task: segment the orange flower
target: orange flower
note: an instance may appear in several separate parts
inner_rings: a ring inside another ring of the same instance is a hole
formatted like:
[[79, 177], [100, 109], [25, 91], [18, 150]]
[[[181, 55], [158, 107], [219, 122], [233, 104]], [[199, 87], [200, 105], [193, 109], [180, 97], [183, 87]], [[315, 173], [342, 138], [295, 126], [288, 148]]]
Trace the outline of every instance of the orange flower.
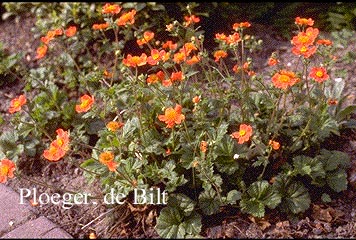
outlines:
[[24, 95], [20, 95], [20, 96], [11, 100], [9, 110], [8, 108], [8, 112], [12, 114], [13, 113], [20, 111], [23, 105], [25, 105], [27, 101], [25, 96]]
[[316, 44], [321, 45], [329, 46], [333, 44], [333, 42], [331, 40], [327, 39], [319, 39], [316, 43]]
[[302, 45], [298, 45], [292, 48], [292, 53], [293, 53], [298, 56], [304, 56], [304, 58], [308, 58], [315, 54], [317, 47], [315, 46], [308, 46]]
[[182, 81], [184, 79], [184, 75], [183, 75], [182, 71], [177, 71], [179, 72], [172, 72], [170, 78], [171, 81], [173, 82], [178, 81]]
[[117, 14], [121, 11], [122, 7], [116, 4], [113, 4], [107, 3], [103, 6], [102, 10], [102, 14]]
[[151, 52], [151, 57], [150, 55], [147, 59], [147, 63], [153, 66], [159, 63], [160, 59], [161, 61], [162, 59], [166, 54], [166, 52], [167, 51], [163, 50], [160, 51], [156, 49], [152, 49]]
[[77, 27], [75, 26], [71, 26], [69, 27], [65, 30], [65, 34], [67, 37], [71, 37], [75, 35], [77, 31]]
[[143, 38], [141, 39], [137, 39], [137, 44], [140, 46], [146, 43], [147, 43], [154, 38], [154, 34], [155, 36], [154, 32], [150, 31], [145, 31], [143, 35]]
[[186, 42], [188, 43], [185, 43], [183, 47], [180, 50], [180, 52], [184, 52], [187, 57], [192, 51], [197, 50], [198, 50], [196, 46], [195, 47], [194, 43], [190, 42]]
[[57, 135], [56, 139], [51, 142], [49, 149], [44, 150], [43, 155], [43, 157], [50, 161], [55, 161], [53, 162], [60, 160], [66, 153], [69, 149], [69, 140], [70, 142], [69, 136], [69, 132], [60, 128], [56, 130]]
[[287, 88], [292, 86], [298, 82], [299, 81], [299, 77], [298, 79], [293, 72], [284, 70], [280, 70], [279, 72], [275, 73], [273, 77], [272, 76], [272, 81], [275, 87], [286, 90]]
[[107, 128], [108, 129], [113, 132], [114, 132], [123, 127], [124, 125], [124, 123], [115, 121], [111, 121], [109, 122], [108, 122], [106, 126]]
[[192, 101], [195, 105], [196, 104], [200, 102], [200, 97], [199, 96], [194, 96], [196, 97], [193, 97]]
[[117, 164], [118, 163], [114, 162], [114, 154], [112, 152], [108, 151], [104, 152], [102, 152], [99, 156], [99, 160], [100, 162], [108, 167], [109, 171], [116, 171]]
[[172, 128], [176, 125], [174, 124], [180, 124], [184, 119], [185, 121], [185, 116], [182, 114], [181, 113], [182, 108], [181, 105], [177, 104], [176, 104], [175, 108], [170, 107], [165, 110], [165, 114], [163, 115], [159, 115], [158, 118], [161, 121], [166, 123], [167, 124], [166, 127], [168, 128]]
[[104, 70], [103, 74], [105, 78], [112, 78], [113, 77], [113, 73], [111, 73], [106, 70]]
[[200, 149], [204, 154], [207, 150], [208, 143], [205, 141], [201, 141], [200, 145]]
[[319, 29], [317, 28], [308, 27], [305, 32], [299, 32], [298, 35], [293, 37], [291, 42], [292, 42], [293, 45], [301, 45], [308, 46], [313, 44], [319, 33]]
[[327, 102], [328, 105], [337, 105], [338, 101], [335, 99], [328, 99]]
[[114, 155], [113, 153], [109, 151], [104, 151], [106, 152], [102, 152], [99, 156], [99, 161], [104, 164], [106, 164], [113, 161], [114, 159]]
[[251, 26], [252, 25], [248, 22], [243, 22], [239, 23], [234, 23], [233, 25], [233, 29], [236, 31], [241, 28], [247, 28]]
[[8, 178], [14, 178], [14, 172], [16, 167], [12, 160], [6, 159], [2, 159], [0, 162], [0, 183], [4, 183], [6, 182]]
[[126, 60], [124, 57], [123, 61], [123, 64], [130, 67], [136, 67], [145, 65], [147, 62], [147, 55], [144, 53], [142, 53], [141, 56], [133, 56], [130, 54], [127, 55]]
[[231, 35], [231, 34], [228, 36], [227, 37], [225, 40], [226, 43], [229, 44], [234, 44], [238, 43], [241, 39], [239, 33], [235, 32], [235, 33]]
[[329, 74], [328, 76], [326, 69], [322, 67], [316, 67], [312, 68], [310, 73], [309, 76], [310, 77], [312, 78], [317, 82], [321, 83], [325, 81], [329, 78]]
[[188, 26], [192, 24], [192, 23], [196, 23], [200, 22], [200, 18], [194, 15], [190, 15], [192, 16], [184, 16], [184, 21], [185, 19], [184, 26]]
[[166, 152], [165, 152], [167, 156], [171, 154], [171, 151], [169, 147], [167, 150], [166, 148]]
[[118, 22], [116, 22], [118, 26], [125, 26], [127, 24], [134, 24], [135, 20], [136, 10], [134, 9], [129, 12], [125, 13], [121, 16], [120, 17], [117, 21]]
[[233, 132], [230, 136], [233, 138], [238, 140], [238, 144], [242, 144], [249, 141], [251, 136], [252, 136], [252, 127], [249, 125], [245, 124], [241, 124], [239, 128], [239, 131]]
[[49, 42], [54, 38], [50, 38], [47, 36], [43, 36], [42, 38], [41, 36], [41, 40], [40, 38], [41, 42], [42, 42], [47, 45], [49, 44]]
[[59, 36], [63, 34], [63, 30], [61, 29], [54, 29], [56, 30], [52, 30], [54, 31], [54, 35], [57, 36]]
[[215, 39], [219, 40], [220, 41], [226, 41], [227, 37], [224, 33], [220, 33], [222, 34], [218, 33], [216, 34], [215, 35]]
[[268, 59], [268, 64], [269, 66], [273, 66], [279, 63], [279, 60], [275, 58], [271, 57]]
[[47, 45], [43, 45], [39, 47], [38, 47], [36, 51], [37, 55], [36, 55], [35, 59], [39, 59], [43, 58], [46, 54], [48, 49]]
[[170, 39], [169, 41], [167, 41], [162, 45], [162, 49], [163, 48], [171, 50], [175, 50], [177, 47], [177, 43], [173, 43]]
[[295, 20], [295, 24], [302, 26], [305, 25], [309, 26], [313, 26], [314, 22], [315, 21], [310, 18], [306, 19], [308, 18], [304, 18], [296, 17]]
[[159, 71], [159, 72], [152, 74], [150, 74], [146, 80], [146, 81], [148, 84], [152, 84], [157, 82], [162, 81], [165, 79], [165, 75], [163, 71]]
[[220, 58], [224, 58], [228, 56], [226, 55], [228, 55], [226, 51], [222, 50], [218, 50], [214, 52], [214, 54], [215, 62], [219, 62]]
[[193, 55], [190, 59], [186, 59], [186, 63], [189, 65], [192, 65], [197, 63], [201, 60], [199, 56], [195, 55]]
[[86, 94], [82, 96], [81, 96], [80, 100], [81, 102], [80, 104], [75, 106], [75, 108], [76, 112], [80, 113], [83, 112], [87, 112], [92, 106], [94, 102], [94, 95], [93, 97]]
[[280, 148], [280, 143], [278, 141], [270, 140], [269, 141], [269, 145], [273, 146], [272, 147], [272, 149], [277, 150]]
[[95, 24], [93, 24], [92, 27], [93, 30], [103, 30], [109, 27], [109, 23], [105, 22], [107, 23]]
[[175, 53], [173, 57], [173, 61], [178, 64], [184, 61], [185, 61], [186, 57], [186, 54], [183, 52], [179, 52]]

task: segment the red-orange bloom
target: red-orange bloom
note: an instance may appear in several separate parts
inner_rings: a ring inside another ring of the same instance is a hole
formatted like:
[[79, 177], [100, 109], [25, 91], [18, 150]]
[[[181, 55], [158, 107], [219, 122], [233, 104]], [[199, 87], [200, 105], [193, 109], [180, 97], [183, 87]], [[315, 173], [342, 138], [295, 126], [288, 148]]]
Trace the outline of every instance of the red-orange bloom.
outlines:
[[117, 131], [118, 130], [124, 126], [124, 123], [115, 121], [111, 121], [109, 122], [108, 122], [106, 126], [108, 130], [112, 131], [113, 132]]
[[187, 59], [186, 58], [186, 62], [188, 65], [192, 65], [197, 63], [201, 60], [199, 56], [195, 55], [194, 54], [191, 58]]
[[317, 49], [317, 47], [315, 46], [297, 45], [292, 48], [292, 53], [298, 56], [303, 56], [304, 58], [308, 58], [315, 54]]
[[140, 46], [147, 43], [154, 38], [154, 34], [155, 36], [154, 32], [150, 31], [145, 31], [143, 35], [143, 38], [141, 39], [137, 39], [137, 44]]
[[200, 148], [201, 152], [205, 153], [207, 150], [208, 143], [205, 141], [201, 141], [200, 146]]
[[199, 96], [194, 96], [196, 97], [193, 97], [192, 101], [195, 105], [196, 104], [200, 102], [200, 97]]
[[162, 46], [162, 48], [171, 50], [175, 50], [177, 47], [177, 43], [174, 43], [170, 40], [166, 41]]
[[184, 75], [183, 75], [182, 71], [177, 71], [179, 72], [172, 72], [170, 78], [171, 81], [173, 82], [178, 81], [182, 81], [184, 79]]
[[170, 107], [165, 110], [165, 114], [163, 115], [159, 115], [158, 118], [161, 121], [166, 123], [167, 124], [166, 127], [168, 128], [172, 128], [176, 125], [174, 124], [179, 124], [183, 121], [185, 120], [185, 116], [181, 113], [182, 108], [181, 105], [177, 104], [176, 104], [175, 108]]
[[48, 49], [47, 45], [43, 45], [39, 47], [38, 47], [36, 51], [37, 55], [36, 55], [35, 59], [39, 59], [43, 58], [46, 54]]
[[318, 40], [317, 40], [316, 44], [321, 45], [329, 46], [333, 44], [333, 42], [331, 40], [327, 39], [320, 39]]
[[184, 25], [187, 26], [191, 25], [192, 23], [196, 23], [200, 22], [200, 18], [194, 15], [190, 15], [192, 16], [185, 16], [184, 19], [185, 20]]
[[13, 113], [20, 111], [23, 105], [25, 105], [27, 101], [25, 96], [24, 95], [20, 95], [20, 96], [11, 100], [9, 110], [8, 108], [8, 112], [12, 114]]
[[329, 78], [329, 74], [328, 76], [326, 69], [322, 67], [316, 67], [312, 68], [310, 73], [309, 76], [310, 77], [312, 78], [317, 82], [321, 83], [325, 81]]
[[298, 79], [293, 72], [284, 70], [280, 70], [279, 72], [275, 73], [273, 77], [272, 78], [272, 83], [273, 83], [275, 87], [286, 90], [287, 88], [292, 86], [298, 82], [299, 81], [299, 77]]
[[296, 17], [295, 20], [295, 24], [303, 26], [303, 25], [312, 26], [314, 25], [314, 20], [313, 20], [310, 18], [307, 19], [307, 18]]
[[75, 108], [76, 112], [80, 113], [83, 112], [87, 112], [92, 106], [94, 102], [94, 96], [91, 96], [86, 94], [82, 96], [81, 96], [80, 100], [81, 102], [80, 104], [75, 106]]
[[117, 14], [121, 11], [122, 7], [116, 4], [113, 4], [107, 3], [103, 6], [102, 10], [102, 14]]
[[151, 52], [151, 57], [150, 55], [147, 59], [147, 63], [153, 66], [159, 63], [159, 61], [163, 60], [163, 56], [164, 58], [166, 54], [166, 52], [167, 51], [163, 50], [160, 51], [156, 49], [152, 49]]
[[8, 159], [2, 159], [0, 162], [0, 183], [4, 183], [6, 182], [8, 178], [14, 178], [14, 172], [16, 168], [15, 164], [10, 160]]
[[337, 99], [331, 99], [333, 98], [329, 99], [328, 98], [327, 103], [329, 105], [337, 105], [338, 102]]
[[49, 149], [44, 150], [43, 155], [43, 157], [50, 161], [57, 161], [61, 159], [66, 153], [69, 149], [69, 143], [70, 141], [69, 136], [69, 132], [60, 128], [56, 130], [57, 135], [56, 139], [51, 142]]
[[273, 148], [271, 149], [278, 150], [280, 147], [280, 143], [278, 141], [270, 140], [269, 141], [269, 145]]
[[93, 24], [92, 27], [93, 30], [103, 30], [109, 27], [109, 23], [105, 22], [107, 23], [95, 24]]
[[123, 61], [123, 64], [129, 67], [136, 67], [146, 65], [147, 61], [147, 55], [144, 53], [142, 53], [141, 56], [133, 56], [130, 54], [127, 55], [126, 60], [124, 57]]
[[190, 42], [186, 42], [188, 43], [185, 43], [183, 47], [180, 50], [180, 52], [184, 52], [186, 55], [187, 57], [192, 51], [197, 50], [198, 50], [196, 46], [195, 47], [194, 43]]
[[239, 131], [233, 132], [230, 136], [235, 139], [238, 140], [238, 144], [242, 144], [249, 141], [251, 136], [252, 136], [252, 127], [249, 125], [245, 124], [241, 124], [239, 128]]
[[224, 41], [228, 38], [227, 37], [224, 33], [219, 34], [221, 33], [217, 33], [216, 35], [215, 33], [215, 39], [222, 41]]
[[129, 12], [125, 13], [117, 19], [117, 22], [116, 22], [118, 26], [125, 26], [127, 24], [134, 24], [135, 20], [136, 10], [134, 9]]
[[99, 160], [100, 162], [108, 167], [109, 171], [116, 171], [117, 164], [118, 163], [114, 162], [114, 154], [112, 152], [108, 151], [104, 152], [102, 152], [99, 156]]
[[186, 54], [183, 52], [179, 52], [175, 53], [173, 57], [173, 61], [178, 64], [184, 61], [185, 61], [186, 57]]
[[238, 43], [241, 39], [239, 33], [235, 32], [234, 34], [230, 34], [225, 40], [227, 44], [234, 44]]
[[214, 52], [214, 54], [215, 62], [219, 62], [220, 58], [224, 58], [228, 56], [226, 55], [228, 55], [226, 51], [222, 50], [218, 50]]
[[65, 34], [67, 37], [71, 37], [75, 35], [77, 31], [77, 27], [75, 26], [71, 26], [69, 27], [65, 30]]
[[165, 75], [163, 71], [159, 71], [159, 72], [152, 74], [150, 74], [146, 80], [146, 81], [148, 84], [152, 84], [157, 82], [162, 81], [165, 79]]
[[279, 60], [275, 58], [271, 57], [268, 59], [268, 64], [269, 66], [273, 66], [279, 63]]
[[236, 31], [241, 28], [247, 28], [251, 26], [252, 25], [248, 22], [243, 22], [239, 23], [234, 23], [233, 25], [233, 29]]
[[308, 27], [305, 32], [299, 32], [298, 35], [293, 37], [291, 42], [292, 42], [293, 45], [301, 45], [308, 46], [313, 44], [319, 33], [319, 29], [317, 28]]

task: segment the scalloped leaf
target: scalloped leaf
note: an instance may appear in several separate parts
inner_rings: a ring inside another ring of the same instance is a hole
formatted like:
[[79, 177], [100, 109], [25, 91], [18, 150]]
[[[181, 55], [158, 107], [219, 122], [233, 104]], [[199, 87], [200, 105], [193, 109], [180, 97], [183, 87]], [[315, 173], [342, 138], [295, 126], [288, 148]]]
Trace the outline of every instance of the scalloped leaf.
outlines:
[[169, 196], [168, 206], [179, 209], [183, 212], [185, 216], [189, 216], [192, 212], [193, 211], [196, 203], [187, 196], [179, 193], [180, 194], [173, 194]]
[[199, 195], [199, 206], [203, 212], [203, 213], [207, 215], [211, 215], [218, 212], [219, 209], [221, 205], [221, 203], [215, 191], [216, 190], [210, 189], [203, 192]]
[[278, 176], [274, 184], [275, 187], [282, 196], [282, 202], [281, 204], [290, 211], [295, 214], [302, 212], [303, 212], [309, 208], [311, 203], [310, 196], [307, 189], [305, 187], [301, 182], [295, 181], [294, 181], [286, 176]]
[[340, 169], [336, 170], [336, 171], [328, 173], [327, 178], [327, 180], [326, 178], [328, 184], [334, 191], [339, 192], [343, 191], [347, 189], [348, 182], [347, 179], [347, 175], [345, 171], [346, 170]]

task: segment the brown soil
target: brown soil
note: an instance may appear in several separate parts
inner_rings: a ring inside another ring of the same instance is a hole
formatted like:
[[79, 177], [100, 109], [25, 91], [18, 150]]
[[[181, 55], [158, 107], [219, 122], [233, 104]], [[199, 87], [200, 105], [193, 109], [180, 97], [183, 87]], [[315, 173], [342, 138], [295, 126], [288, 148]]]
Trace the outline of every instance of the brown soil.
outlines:
[[[330, 203], [315, 202], [310, 209], [296, 219], [292, 220], [276, 211], [269, 211], [264, 219], [256, 219], [244, 214], [226, 209], [216, 216], [203, 219], [204, 227], [201, 235], [210, 238], [356, 238], [356, 204], [354, 200], [356, 196], [356, 131], [346, 131], [341, 137], [330, 140], [330, 147], [348, 153], [353, 161], [349, 173], [350, 184], [347, 190], [333, 196], [334, 200]], [[65, 209], [58, 205], [49, 204], [36, 206], [38, 212], [56, 223], [76, 238], [87, 238], [91, 232], [95, 232], [99, 238], [159, 238], [154, 230], [155, 220], [159, 210], [152, 207], [138, 209], [128, 205], [113, 208], [98, 201], [98, 204], [76, 205], [69, 209]], [[36, 159], [23, 159], [19, 162], [27, 161], [27, 176], [10, 180], [7, 184], [18, 192], [20, 188], [36, 188], [39, 193], [50, 193], [71, 190], [85, 192], [101, 197], [98, 183], [88, 184], [84, 178], [82, 170], [69, 163], [64, 162], [50, 163]], [[10, 52], [25, 52], [24, 63], [31, 64], [36, 49], [39, 43], [38, 39], [34, 39], [31, 30], [35, 22], [33, 18], [24, 16], [17, 21], [13, 18], [0, 23], [0, 40]], [[260, 66], [261, 69], [267, 67], [266, 62], [271, 52], [278, 51], [284, 63], [295, 61], [287, 50], [289, 42], [276, 39], [267, 26], [258, 26], [256, 36], [264, 41], [263, 50], [255, 61], [255, 66]], [[10, 100], [21, 92], [23, 82], [19, 80], [13, 83], [2, 85], [0, 89], [0, 110], [5, 120], [8, 119], [7, 108]], [[349, 94], [349, 103], [355, 103], [356, 77], [356, 60], [347, 64], [338, 63], [337, 67], [345, 69], [348, 74], [346, 90]], [[338, 54], [340, 58], [349, 51], [355, 51], [356, 39], [345, 46], [341, 46]], [[7, 125], [3, 123], [0, 130], [4, 131]], [[110, 218], [117, 219], [114, 225]]]

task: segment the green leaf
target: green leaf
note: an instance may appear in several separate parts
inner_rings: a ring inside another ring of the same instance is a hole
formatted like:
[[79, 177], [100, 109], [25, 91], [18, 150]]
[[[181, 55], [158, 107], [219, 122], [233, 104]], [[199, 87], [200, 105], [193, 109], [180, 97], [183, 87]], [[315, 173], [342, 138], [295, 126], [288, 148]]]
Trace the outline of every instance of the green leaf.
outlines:
[[294, 181], [286, 176], [282, 175], [277, 177], [275, 183], [273, 184], [278, 191], [282, 196], [282, 204], [281, 202], [282, 207], [283, 209], [283, 207], [295, 214], [302, 212], [303, 212], [309, 208], [311, 203], [310, 196], [307, 189], [304, 186], [301, 182], [295, 181]]
[[342, 110], [338, 112], [336, 118], [339, 120], [337, 121], [341, 121], [345, 119], [351, 115], [351, 113], [355, 112], [356, 108], [356, 105], [349, 105], [343, 109]]
[[346, 171], [342, 169], [339, 169], [335, 171], [327, 174], [327, 182], [328, 184], [334, 191], [339, 192], [346, 190], [347, 190], [347, 184], [348, 184]]
[[219, 199], [214, 189], [210, 188], [212, 189], [206, 190], [199, 195], [199, 206], [203, 212], [203, 213], [207, 215], [211, 215], [218, 212], [219, 208], [221, 204]]
[[257, 217], [263, 217], [265, 212], [265, 208], [266, 206], [273, 209], [281, 202], [281, 197], [278, 192], [276, 192], [274, 188], [265, 180], [261, 181], [258, 181], [251, 184], [245, 193], [243, 193], [242, 198], [240, 202], [241, 211], [249, 213]]
[[320, 159], [321, 162], [323, 162], [324, 168], [327, 171], [332, 171], [338, 168], [342, 168], [345, 169], [349, 167], [350, 161], [350, 157], [347, 153], [335, 150], [330, 151], [325, 149], [322, 149], [320, 153], [316, 158]]
[[183, 194], [179, 193], [178, 194], [174, 194], [170, 195], [168, 203], [168, 206], [175, 208], [179, 208], [182, 212], [184, 216], [188, 216], [193, 212], [195, 205], [194, 201], [192, 200], [187, 196]]
[[232, 190], [227, 194], [226, 199], [227, 204], [236, 204], [237, 201], [241, 199], [241, 192], [236, 190]]
[[309, 175], [313, 180], [316, 180], [316, 178], [321, 177], [323, 178], [326, 174], [322, 163], [319, 159], [315, 158], [308, 157], [308, 156], [301, 155], [293, 158], [293, 160], [294, 172], [303, 176], [305, 175]]
[[327, 203], [331, 202], [331, 198], [329, 194], [325, 193], [323, 193], [321, 197], [321, 200], [326, 203]]

